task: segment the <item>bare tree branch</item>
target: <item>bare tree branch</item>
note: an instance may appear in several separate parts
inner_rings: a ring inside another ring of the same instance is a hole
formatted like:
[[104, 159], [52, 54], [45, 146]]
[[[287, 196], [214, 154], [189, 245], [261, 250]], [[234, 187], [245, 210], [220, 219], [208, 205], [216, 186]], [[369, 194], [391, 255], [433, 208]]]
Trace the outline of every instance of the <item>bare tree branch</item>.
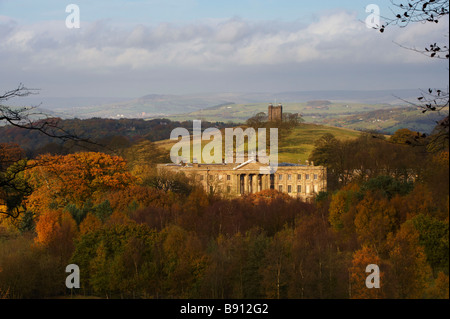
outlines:
[[17, 88], [6, 92], [2, 95], [0, 95], [0, 122], [5, 122], [15, 127], [32, 131], [36, 131], [49, 137], [58, 139], [64, 142], [71, 141], [76, 145], [89, 150], [93, 150], [89, 146], [106, 147], [87, 138], [80, 137], [73, 133], [67, 131], [60, 126], [61, 118], [52, 118], [40, 112], [34, 112], [37, 108], [36, 106], [30, 107], [14, 107], [3, 105], [2, 102], [7, 101], [13, 98], [29, 96], [33, 94], [37, 94], [36, 89], [28, 89], [21, 83]]

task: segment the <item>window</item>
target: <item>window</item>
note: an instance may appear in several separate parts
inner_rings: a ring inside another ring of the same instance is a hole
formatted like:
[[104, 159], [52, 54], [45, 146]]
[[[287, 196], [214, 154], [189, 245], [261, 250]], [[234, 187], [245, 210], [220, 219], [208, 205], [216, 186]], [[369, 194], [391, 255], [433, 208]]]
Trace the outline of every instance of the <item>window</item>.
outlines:
[[279, 174], [279, 181], [283, 180], [283, 175], [281, 174]]
[[204, 180], [204, 176], [202, 175], [200, 175], [200, 181], [203, 181]]
[[290, 185], [288, 185], [288, 193], [292, 193], [292, 186]]
[[306, 193], [309, 194], [310, 194], [310, 185], [306, 185]]
[[318, 179], [318, 175], [316, 174], [314, 174], [314, 180], [317, 180]]
[[214, 190], [213, 186], [210, 186], [210, 192], [211, 194], [214, 193]]
[[281, 185], [279, 185], [279, 192], [283, 192], [283, 186]]
[[309, 174], [305, 174], [305, 179], [308, 180], [309, 180]]
[[230, 181], [231, 179], [231, 175], [227, 175], [227, 180]]
[[227, 193], [231, 193], [231, 186], [227, 186]]
[[288, 174], [288, 180], [291, 180], [292, 179], [292, 175], [290, 174]]
[[302, 174], [298, 174], [297, 179], [300, 180], [302, 179]]
[[301, 193], [301, 185], [297, 185], [297, 193]]
[[314, 193], [318, 193], [319, 191], [319, 189], [318, 185], [314, 185]]
[[214, 177], [213, 175], [209, 175], [209, 180], [212, 181]]

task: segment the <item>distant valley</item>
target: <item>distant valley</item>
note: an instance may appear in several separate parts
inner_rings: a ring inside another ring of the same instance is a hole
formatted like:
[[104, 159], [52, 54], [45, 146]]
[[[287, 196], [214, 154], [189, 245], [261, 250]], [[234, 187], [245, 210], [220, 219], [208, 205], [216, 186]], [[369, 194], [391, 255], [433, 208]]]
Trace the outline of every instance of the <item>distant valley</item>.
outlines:
[[420, 110], [410, 106], [405, 101], [414, 102], [421, 93], [417, 90], [384, 90], [382, 91], [308, 91], [269, 93], [262, 92], [248, 93], [215, 93], [180, 95], [166, 94], [150, 94], [137, 98], [75, 98], [71, 99], [57, 98], [41, 98], [37, 95], [16, 100], [23, 105], [38, 105], [45, 114], [66, 119], [74, 118], [83, 119], [95, 118], [116, 119], [150, 119], [165, 118], [176, 121], [199, 119], [214, 122], [223, 122], [242, 123], [250, 117], [260, 112], [267, 112], [268, 103], [283, 103], [284, 112], [300, 113], [307, 123], [322, 124], [359, 130], [376, 130], [384, 133], [391, 134], [398, 128], [403, 127], [428, 133], [432, 130], [437, 120], [441, 119], [445, 115], [439, 114], [431, 114], [423, 115]]

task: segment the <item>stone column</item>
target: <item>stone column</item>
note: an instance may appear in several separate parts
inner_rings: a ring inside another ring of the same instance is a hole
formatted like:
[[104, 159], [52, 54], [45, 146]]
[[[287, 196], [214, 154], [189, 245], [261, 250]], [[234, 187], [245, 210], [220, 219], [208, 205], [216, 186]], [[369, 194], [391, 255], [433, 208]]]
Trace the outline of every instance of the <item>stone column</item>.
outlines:
[[268, 189], [268, 176], [270, 175], [264, 174], [260, 177], [262, 177], [262, 190], [264, 190]]
[[252, 189], [253, 193], [257, 193], [258, 191], [258, 186], [259, 184], [258, 179], [258, 175], [256, 174], [254, 174], [252, 178]]
[[244, 193], [248, 193], [249, 191], [249, 175], [245, 174], [244, 177]]

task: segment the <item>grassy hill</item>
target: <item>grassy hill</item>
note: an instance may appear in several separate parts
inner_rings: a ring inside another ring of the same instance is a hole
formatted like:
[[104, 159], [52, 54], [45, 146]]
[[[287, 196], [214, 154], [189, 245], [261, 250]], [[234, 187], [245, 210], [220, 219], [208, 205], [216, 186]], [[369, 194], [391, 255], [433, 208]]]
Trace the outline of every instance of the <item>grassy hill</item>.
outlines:
[[[298, 163], [300, 160], [303, 164], [307, 160], [312, 150], [313, 150], [315, 141], [326, 133], [330, 133], [339, 139], [344, 140], [357, 138], [362, 133], [350, 129], [327, 126], [309, 123], [305, 123], [294, 129], [285, 137], [279, 140], [279, 162], [283, 162]], [[155, 142], [157, 146], [161, 148], [165, 152], [169, 153], [172, 147], [177, 141], [173, 141], [168, 139]], [[202, 145], [208, 144], [208, 141], [203, 141]]]

